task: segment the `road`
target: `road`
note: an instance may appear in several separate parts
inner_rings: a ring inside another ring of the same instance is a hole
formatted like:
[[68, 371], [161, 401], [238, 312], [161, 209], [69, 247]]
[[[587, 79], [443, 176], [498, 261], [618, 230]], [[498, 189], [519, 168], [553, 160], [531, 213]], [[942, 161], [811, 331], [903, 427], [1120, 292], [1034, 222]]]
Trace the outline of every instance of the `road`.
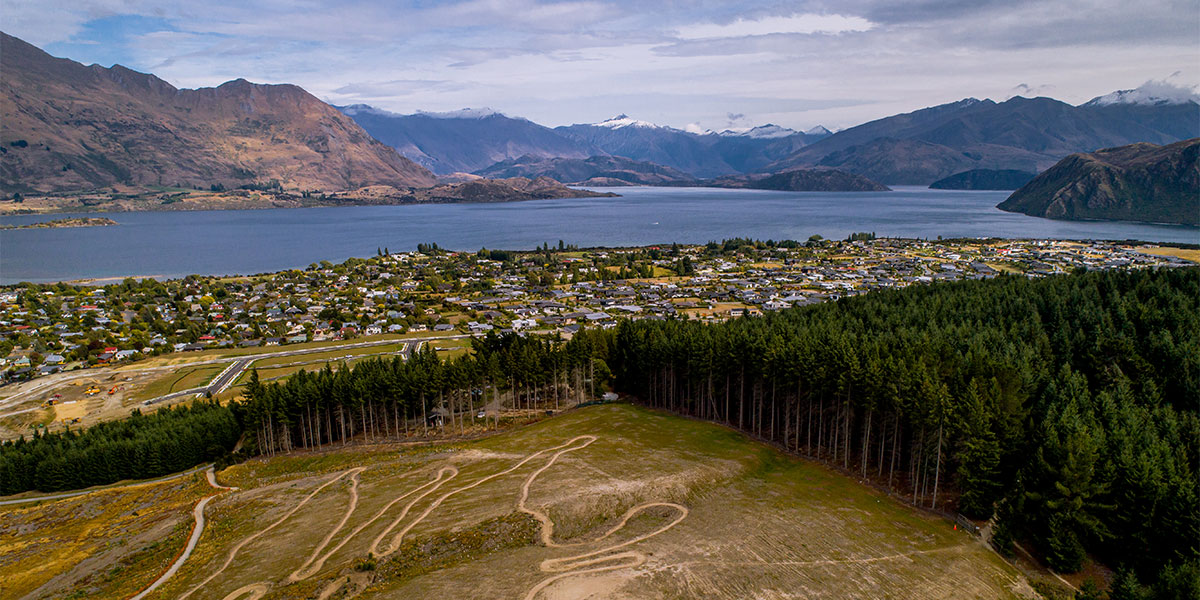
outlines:
[[[259, 360], [342, 350], [350, 350], [369, 347], [400, 344], [405, 345], [400, 354], [407, 360], [415, 350], [425, 343], [431, 341], [470, 338], [471, 334], [456, 334], [456, 335], [421, 338], [378, 340], [339, 345], [224, 357], [164, 366], [129, 369], [121, 372], [140, 372], [171, 371], [187, 367], [229, 363], [231, 364], [207, 385], [172, 393], [145, 401], [143, 405], [151, 405], [189, 396], [201, 396], [210, 392], [215, 395], [228, 389], [251, 364]], [[79, 378], [98, 377], [108, 373], [103, 370], [85, 369], [78, 372], [42, 378], [31, 383], [27, 389], [6, 398], [0, 399], [0, 409], [16, 405], [37, 395], [49, 387]], [[40, 410], [40, 406], [0, 413], [0, 418]]]
[[[295, 356], [335, 350], [350, 349], [395, 344], [396, 340], [386, 342], [369, 342], [339, 346], [332, 348], [316, 348], [241, 357], [215, 377], [207, 385], [154, 398], [143, 402], [147, 406], [190, 395], [201, 396], [210, 393], [215, 396], [231, 387], [251, 364], [265, 358], [273, 358]], [[402, 340], [400, 354], [407, 361], [415, 348], [428, 341], [424, 339], [416, 340]], [[431, 339], [451, 339], [469, 337], [465, 334]]]

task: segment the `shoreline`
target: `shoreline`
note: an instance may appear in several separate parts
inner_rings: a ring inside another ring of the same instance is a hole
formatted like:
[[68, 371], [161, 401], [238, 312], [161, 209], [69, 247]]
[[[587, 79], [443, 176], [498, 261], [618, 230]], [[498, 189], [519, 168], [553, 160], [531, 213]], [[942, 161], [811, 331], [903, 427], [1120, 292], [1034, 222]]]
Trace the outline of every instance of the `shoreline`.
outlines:
[[[304, 268], [303, 266], [294, 266], [253, 273], [206, 273], [118, 275], [98, 277], [87, 277], [65, 278], [33, 281], [29, 280], [6, 282], [0, 282], [0, 288], [17, 286], [22, 283], [33, 283], [39, 285], [63, 284], [86, 287], [101, 287], [112, 284], [118, 284], [129, 278], [137, 280], [150, 279], [161, 281], [179, 280], [192, 275], [219, 279], [251, 277], [257, 275]], [[1200, 244], [1184, 242], [1155, 241], [1128, 239], [1083, 238], [1050, 238], [1028, 237], [1011, 238], [992, 236], [986, 237], [947, 237], [940, 242], [966, 241], [989, 242], [1007, 241], [1014, 242], [1030, 242], [1035, 241], [1077, 243], [1081, 244], [1100, 243], [1134, 246], [1163, 247], [1185, 250], [1200, 250]], [[580, 252], [607, 251], [654, 247], [670, 247], [672, 242], [638, 245], [589, 246], [577, 248]], [[906, 241], [919, 241], [919, 238], [891, 236], [880, 236], [876, 239], [890, 239]], [[537, 249], [503, 248], [492, 248], [496, 250], [510, 252], [533, 252]], [[473, 253], [470, 249], [441, 248], [445, 251], [459, 253]], [[346, 257], [348, 258], [367, 258], [363, 257]]]

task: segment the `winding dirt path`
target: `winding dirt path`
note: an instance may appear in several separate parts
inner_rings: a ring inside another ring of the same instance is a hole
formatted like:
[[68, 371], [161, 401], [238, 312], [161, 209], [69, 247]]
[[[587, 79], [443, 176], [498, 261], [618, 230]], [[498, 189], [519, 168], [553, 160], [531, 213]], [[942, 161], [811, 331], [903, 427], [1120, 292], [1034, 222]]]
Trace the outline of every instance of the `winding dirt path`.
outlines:
[[[188, 541], [182, 552], [165, 572], [146, 588], [134, 596], [129, 600], [141, 600], [160, 586], [176, 573], [193, 552], [203, 532], [205, 525], [204, 509], [207, 505], [217, 494], [204, 497], [198, 502], [193, 510], [194, 525]], [[218, 490], [218, 492], [236, 490], [237, 488], [220, 485], [216, 480], [214, 468], [210, 465], [205, 471], [206, 479], [210, 486]]]
[[[593, 540], [569, 544], [557, 543], [553, 538], [555, 524], [545, 512], [527, 506], [530, 489], [534, 481], [566, 454], [586, 447], [599, 439], [593, 435], [581, 435], [555, 446], [529, 454], [509, 467], [442, 494], [429, 503], [419, 515], [405, 523], [416, 505], [432, 495], [459, 475], [456, 467], [441, 467], [433, 479], [396, 497], [330, 547], [339, 533], [346, 528], [358, 506], [360, 475], [367, 467], [358, 467], [340, 472], [311, 492], [276, 521], [243, 539], [230, 550], [224, 562], [204, 579], [178, 598], [184, 600], [219, 577], [231, 564], [242, 548], [282, 524], [325, 489], [346, 477], [351, 478], [349, 500], [342, 518], [328, 533], [299, 567], [287, 577], [288, 582], [298, 582], [317, 574], [329, 559], [399, 503], [408, 500], [401, 511], [372, 542], [369, 551], [378, 558], [385, 558], [398, 550], [407, 534], [453, 496], [514, 472], [540, 457], [553, 453], [545, 463], [523, 481], [517, 503], [518, 510], [534, 517], [541, 524], [540, 539], [545, 546], [553, 548], [577, 547], [605, 540], [625, 528], [630, 520], [650, 508], [665, 507], [678, 513], [673, 520], [646, 534], [585, 553], [543, 561], [539, 566], [542, 572], [554, 574], [540, 582], [526, 594], [526, 600], [532, 600], [540, 591], [562, 578], [585, 574], [637, 567], [646, 562], [646, 554], [634, 551], [613, 552], [667, 531], [686, 518], [689, 509], [679, 504], [664, 502], [645, 503], [629, 509], [615, 525]], [[223, 600], [256, 600], [268, 593], [272, 583], [258, 582], [243, 586], [225, 596]], [[175, 572], [198, 542], [203, 525], [203, 507], [213, 496], [209, 496], [197, 508], [197, 521], [200, 525], [194, 532], [186, 553], [154, 587]], [[345, 584], [345, 578], [338, 578], [322, 592], [321, 597], [330, 596]], [[209, 471], [210, 485], [227, 489], [217, 484]]]
[[[587, 442], [571, 450], [582, 448], [595, 441], [597, 436], [587, 435], [575, 437], [561, 445], [541, 450], [529, 455], [517, 463], [507, 469], [479, 479], [470, 484], [451, 491], [439, 497], [432, 503], [415, 519], [394, 535], [390, 542], [385, 546], [381, 545], [384, 539], [393, 527], [399, 524], [399, 518], [375, 540], [370, 551], [380, 558], [388, 556], [397, 550], [404, 536], [427, 517], [447, 499], [459, 493], [472, 489], [489, 481], [513, 472], [538, 457], [546, 453], [571, 447], [582, 439]], [[551, 460], [555, 460], [564, 452], [560, 452]]]
[[614, 526], [593, 540], [568, 544], [557, 543], [553, 538], [555, 524], [545, 512], [531, 508], [527, 504], [530, 488], [536, 479], [554, 464], [564, 454], [586, 447], [597, 439], [593, 436], [580, 436], [590, 438], [586, 443], [561, 449], [544, 465], [528, 477], [523, 484], [517, 505], [518, 510], [534, 517], [541, 525], [541, 541], [546, 547], [559, 548], [576, 547], [595, 543], [606, 539], [624, 528], [632, 518], [650, 508], [664, 507], [677, 511], [677, 516], [673, 520], [650, 532], [622, 542], [577, 555], [545, 560], [538, 567], [545, 573], [558, 573], [543, 580], [528, 591], [524, 600], [532, 600], [545, 588], [561, 579], [579, 575], [631, 568], [644, 564], [648, 558], [645, 554], [635, 551], [627, 551], [614, 554], [610, 553], [658, 535], [676, 526], [689, 515], [689, 509], [679, 504], [666, 502], [651, 502], [631, 507]]
[[[201, 582], [180, 596], [178, 600], [183, 600], [210, 582], [224, 572], [232, 562], [239, 551], [246, 545], [281, 524], [304, 506], [322, 490], [349, 475], [353, 478], [352, 488], [353, 502], [357, 502], [357, 488], [358, 474], [365, 470], [365, 467], [358, 467], [341, 472], [309, 494], [299, 503], [279, 519], [265, 528], [245, 538], [231, 549], [230, 553], [222, 565]], [[254, 590], [249, 589], [262, 584], [254, 584], [241, 588], [226, 597], [226, 600], [232, 600]], [[267, 591], [263, 588], [262, 593], [249, 598], [261, 597]]]
[[431, 488], [407, 504], [396, 521], [402, 520], [416, 503], [437, 489], [457, 475], [458, 470], [450, 466], [440, 469], [435, 479], [396, 498], [382, 508], [368, 521], [360, 525], [351, 532], [337, 545], [323, 555], [319, 554], [332, 539], [335, 534], [345, 525], [346, 518], [335, 528], [312, 553], [308, 560], [289, 576], [289, 581], [296, 582], [310, 577], [320, 570], [328, 559], [362, 531], [381, 517], [398, 502], [425, 488]]

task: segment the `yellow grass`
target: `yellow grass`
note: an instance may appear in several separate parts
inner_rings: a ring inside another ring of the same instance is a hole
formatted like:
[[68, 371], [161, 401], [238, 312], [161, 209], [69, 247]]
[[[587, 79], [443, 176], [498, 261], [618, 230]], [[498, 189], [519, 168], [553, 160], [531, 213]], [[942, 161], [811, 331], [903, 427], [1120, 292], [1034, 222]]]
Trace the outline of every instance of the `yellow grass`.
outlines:
[[1136, 250], [1141, 253], [1159, 256], [1163, 256], [1176, 257], [1196, 263], [1200, 263], [1200, 249], [1189, 249], [1169, 247], [1150, 246], [1152, 247], [1137, 247]]
[[[44, 503], [0, 507], [0, 595], [6, 598], [63, 596], [81, 589], [88, 589], [87, 597], [121, 598], [130, 596], [151, 582], [171, 561], [181, 548], [190, 530], [192, 505], [200, 498], [212, 491], [198, 474], [180, 480], [140, 486], [99, 491], [83, 496]], [[80, 574], [74, 571], [86, 561], [87, 565]], [[71, 584], [63, 585], [63, 577]]]

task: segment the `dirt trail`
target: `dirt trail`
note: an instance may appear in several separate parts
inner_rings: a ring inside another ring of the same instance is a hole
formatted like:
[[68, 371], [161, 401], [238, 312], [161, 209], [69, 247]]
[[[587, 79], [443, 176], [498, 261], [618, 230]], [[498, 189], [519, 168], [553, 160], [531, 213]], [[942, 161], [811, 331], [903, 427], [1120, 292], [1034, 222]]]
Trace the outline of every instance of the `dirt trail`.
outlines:
[[[314, 551], [308, 560], [289, 576], [289, 581], [295, 582], [310, 577], [320, 570], [328, 559], [361, 532], [381, 517], [397, 503], [427, 487], [433, 487], [407, 504], [396, 521], [402, 520], [416, 503], [457, 475], [458, 471], [452, 467], [447, 467], [439, 470], [435, 479], [396, 498], [379, 510], [376, 515], [366, 522], [360, 525], [350, 533], [336, 546], [323, 555], [319, 554], [345, 524], [346, 518], [332, 531]], [[353, 509], [346, 513], [348, 518]]]
[[[427, 517], [447, 499], [459, 493], [472, 489], [489, 481], [513, 472], [539, 456], [551, 451], [560, 450], [571, 446], [580, 440], [589, 440], [579, 448], [584, 447], [597, 439], [594, 435], [583, 435], [572, 439], [561, 445], [539, 451], [529, 455], [511, 467], [504, 470], [482, 478], [473, 483], [448, 492], [437, 499], [420, 515], [395, 535], [385, 548], [380, 546], [381, 542], [390, 530], [390, 528], [380, 535], [372, 545], [371, 550], [376, 556], [385, 557], [395, 552], [408, 532]], [[562, 451], [555, 455], [555, 459], [562, 454]], [[398, 519], [392, 527], [398, 524]]]
[[[228, 568], [241, 548], [281, 524], [298, 511], [320, 492], [327, 487], [349, 475], [353, 478], [353, 488], [355, 503], [357, 499], [357, 488], [358, 474], [365, 470], [365, 467], [358, 467], [341, 472], [312, 492], [283, 516], [267, 527], [249, 536], [233, 547], [224, 563], [207, 578], [180, 596], [178, 600], [183, 600], [213, 580]], [[246, 594], [253, 587], [266, 584], [253, 584], [238, 590], [227, 596], [225, 600], [232, 600]], [[250, 597], [255, 599], [266, 593], [264, 589], [260, 595]]]
[[[366, 467], [357, 467], [339, 473], [310, 493], [284, 515], [263, 529], [243, 539], [232, 548], [223, 564], [201, 582], [179, 597], [183, 600], [221, 575], [243, 547], [286, 521], [323, 490], [349, 475], [351, 483], [349, 500], [343, 516], [299, 567], [287, 577], [288, 582], [297, 582], [316, 575], [330, 558], [399, 503], [410, 498], [401, 511], [372, 542], [369, 552], [381, 559], [399, 550], [405, 536], [451, 497], [508, 474], [549, 453], [554, 453], [546, 463], [527, 477], [520, 488], [517, 508], [538, 520], [541, 525], [541, 540], [547, 547], [562, 548], [593, 544], [608, 538], [624, 528], [630, 520], [645, 510], [656, 507], [665, 507], [678, 511], [678, 516], [670, 522], [646, 534], [596, 550], [572, 556], [543, 561], [539, 567], [543, 572], [556, 574], [539, 583], [525, 597], [531, 600], [544, 588], [564, 577], [635, 567], [646, 562], [646, 555], [635, 551], [612, 552], [647, 539], [672, 528], [687, 516], [689, 510], [681, 505], [663, 502], [646, 503], [629, 509], [618, 523], [594, 540], [571, 544], [561, 544], [553, 540], [554, 522], [544, 512], [527, 507], [530, 488], [534, 481], [566, 454], [586, 447], [599, 439], [592, 435], [580, 435], [559, 445], [531, 453], [507, 468], [440, 495], [412, 520], [404, 523], [415, 506], [459, 475], [456, 467], [441, 467], [433, 479], [398, 496], [381, 508], [367, 521], [358, 525], [330, 549], [333, 539], [346, 527], [357, 508], [359, 477]], [[272, 585], [268, 582], [258, 582], [241, 587], [225, 596], [224, 600], [256, 600], [264, 596]], [[322, 592], [321, 597], [326, 597], [339, 590], [346, 582], [340, 577]], [[210, 472], [210, 484], [217, 485]], [[190, 542], [188, 554], [195, 544]], [[392, 534], [402, 523], [404, 527]], [[202, 507], [199, 514], [202, 523]]]
[[[131, 598], [131, 600], [140, 600], [156, 589], [173, 576], [190, 556], [198, 543], [205, 526], [204, 510], [207, 505], [218, 494], [213, 494], [202, 499], [197, 503], [193, 510], [194, 525], [188, 541], [183, 551], [165, 572], [149, 586]], [[210, 486], [220, 491], [232, 491], [238, 488], [220, 485], [216, 480], [214, 468], [210, 465], [205, 471], [206, 479]]]
[[[633, 517], [650, 508], [665, 507], [679, 512], [676, 518], [664, 525], [650, 532], [622, 542], [581, 554], [542, 561], [539, 568], [544, 572], [557, 574], [541, 581], [526, 593], [525, 600], [532, 600], [545, 588], [563, 578], [579, 575], [631, 568], [644, 564], [647, 559], [645, 554], [635, 551], [627, 551], [614, 554], [609, 553], [658, 535], [674, 527], [689, 515], [689, 511], [685, 506], [667, 502], [651, 502], [632, 507], [623, 516], [618, 523], [598, 537], [590, 541], [564, 544], [554, 541], [553, 536], [555, 524], [546, 513], [530, 508], [527, 504], [530, 488], [535, 480], [545, 471], [555, 464], [562, 455], [586, 447], [598, 439], [593, 436], [580, 436], [553, 455], [547, 463], [528, 477], [523, 484], [517, 505], [518, 510], [534, 517], [541, 523], [541, 541], [545, 546], [555, 548], [566, 548], [592, 544], [606, 539], [624, 528]], [[576, 446], [569, 445], [580, 438], [590, 438], [583, 444]]]

